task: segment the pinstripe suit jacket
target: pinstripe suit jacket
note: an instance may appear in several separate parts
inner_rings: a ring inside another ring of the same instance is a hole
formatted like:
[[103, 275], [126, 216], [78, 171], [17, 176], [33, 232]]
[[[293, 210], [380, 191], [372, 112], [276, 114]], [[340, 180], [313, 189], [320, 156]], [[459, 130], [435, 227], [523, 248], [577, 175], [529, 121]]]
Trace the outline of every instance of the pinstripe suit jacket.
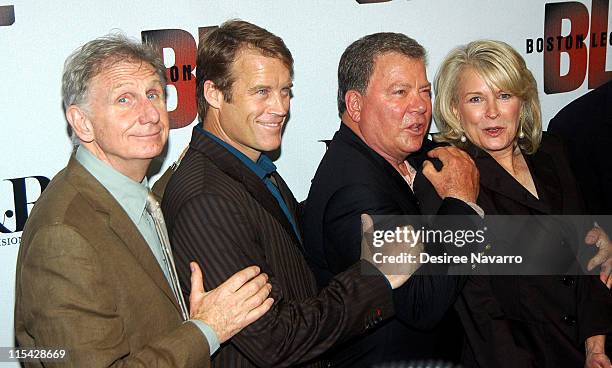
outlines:
[[[335, 278], [328, 287], [318, 292], [315, 279], [302, 254], [302, 246], [280, 206], [261, 180], [234, 155], [205, 135], [194, 129], [189, 151], [168, 183], [162, 203], [184, 293], [188, 293], [189, 279], [188, 260], [196, 260], [203, 266], [205, 287], [209, 289], [217, 286], [234, 273], [245, 267], [255, 264], [268, 274], [275, 303], [270, 311], [221, 347], [211, 363], [216, 367], [271, 367], [317, 365], [317, 357], [335, 343], [365, 331], [393, 314], [390, 286], [382, 276], [362, 276], [360, 266], [371, 267], [367, 264], [357, 264]], [[274, 177], [291, 212], [296, 213], [297, 204], [290, 190], [279, 175]]]

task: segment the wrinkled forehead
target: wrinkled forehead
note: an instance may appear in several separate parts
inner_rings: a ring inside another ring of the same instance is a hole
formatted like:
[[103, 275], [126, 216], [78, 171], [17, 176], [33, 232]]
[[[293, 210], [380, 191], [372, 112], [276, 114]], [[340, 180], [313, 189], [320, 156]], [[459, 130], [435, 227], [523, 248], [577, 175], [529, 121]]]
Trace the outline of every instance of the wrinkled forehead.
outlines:
[[106, 60], [98, 66], [96, 72], [89, 82], [88, 89], [89, 95], [93, 92], [104, 92], [100, 90], [111, 91], [125, 85], [144, 83], [151, 86], [156, 85], [163, 90], [165, 86], [159, 75], [153, 66], [147, 62], [138, 60], [121, 60], [116, 58]]
[[121, 72], [131, 74], [136, 77], [149, 77], [154, 74], [159, 74], [157, 70], [149, 62], [139, 59], [111, 56], [98, 63], [93, 71], [91, 79], [106, 75], [112, 75]]
[[425, 61], [422, 59], [410, 57], [397, 52], [386, 52], [375, 57], [368, 81], [368, 87], [374, 83], [379, 83], [383, 81], [387, 83], [407, 83], [411, 85], [416, 84], [420, 87], [429, 84], [426, 70]]
[[425, 69], [426, 64], [424, 58], [416, 58], [405, 54], [398, 51], [391, 50], [387, 51], [381, 52], [375, 55], [373, 59], [373, 66], [375, 70], [378, 64], [386, 64], [390, 62], [410, 64], [414, 69]]
[[255, 76], [262, 76], [279, 78], [280, 77], [286, 78], [290, 82], [292, 78], [290, 69], [282, 58], [272, 55], [268, 55], [255, 48], [249, 47], [243, 47], [237, 53], [231, 67], [231, 73], [234, 81], [241, 80], [247, 80], [251, 79]]

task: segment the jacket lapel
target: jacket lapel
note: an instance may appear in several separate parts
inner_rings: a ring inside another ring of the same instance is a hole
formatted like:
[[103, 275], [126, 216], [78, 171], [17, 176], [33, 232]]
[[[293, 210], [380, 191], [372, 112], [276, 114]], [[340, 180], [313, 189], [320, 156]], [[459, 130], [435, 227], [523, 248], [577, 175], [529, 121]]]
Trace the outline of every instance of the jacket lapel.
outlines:
[[[293, 217], [296, 226], [299, 232], [300, 236], [302, 235], [301, 223], [299, 209], [299, 205], [293, 194], [288, 186], [282, 178], [277, 172], [273, 172], [270, 178], [274, 184], [278, 187], [280, 193], [288, 208], [289, 212]], [[288, 221], [288, 223], [291, 228], [294, 234], [293, 227]], [[302, 245], [300, 240], [300, 245]]]
[[179, 305], [160, 266], [148, 245], [135, 225], [112, 195], [72, 156], [67, 167], [68, 173], [67, 178], [95, 210], [108, 216], [108, 226], [117, 236], [134, 257], [151, 279], [172, 302], [179, 313], [181, 312]]
[[552, 209], [548, 203], [556, 203], [548, 201], [550, 197], [557, 197], [553, 192], [558, 181], [552, 169], [553, 162], [541, 157], [539, 152], [533, 155], [524, 155], [534, 182], [539, 198], [536, 198], [515, 179], [485, 151], [471, 144], [465, 149], [474, 160], [480, 172], [480, 183], [482, 187], [486, 188], [490, 191], [511, 199], [519, 203], [524, 206], [545, 214], [550, 214]]
[[409, 209], [413, 209], [417, 200], [413, 192], [408, 184], [395, 168], [380, 155], [368, 146], [354, 133], [346, 125], [342, 123], [337, 134], [342, 141], [347, 144], [360, 153], [370, 161], [373, 166], [383, 171], [383, 175], [380, 175], [381, 186], [385, 188], [391, 187], [400, 195], [395, 196], [400, 207], [405, 210]]
[[437, 147], [442, 146], [442, 144], [436, 143], [428, 139], [424, 139], [422, 146], [420, 150], [409, 155], [407, 159], [411, 166], [417, 170], [417, 173], [414, 179], [413, 186], [414, 195], [418, 202], [418, 207], [422, 214], [427, 215], [435, 215], [438, 211], [443, 201], [438, 194], [434, 186], [424, 175], [422, 169], [423, 164], [427, 160], [431, 162], [437, 170], [442, 170], [442, 162], [436, 158], [430, 158], [426, 155], [429, 151]]
[[[211, 139], [194, 128], [190, 147], [207, 156], [219, 169], [238, 182], [240, 182], [256, 201], [269, 213], [276, 219], [289, 234], [296, 244], [302, 245], [292, 226], [275, 198], [260, 178], [243, 164], [238, 158], [226, 149]], [[283, 187], [279, 185], [279, 190], [286, 202], [287, 200], [287, 195]], [[288, 207], [292, 209], [292, 203], [287, 203]], [[299, 221], [296, 217], [294, 221]]]
[[544, 207], [546, 213], [560, 213], [563, 206], [563, 196], [561, 190], [561, 183], [559, 178], [555, 172], [555, 163], [552, 157], [546, 152], [540, 150], [532, 155], [526, 155], [525, 157], [534, 181], [539, 197], [539, 201]]

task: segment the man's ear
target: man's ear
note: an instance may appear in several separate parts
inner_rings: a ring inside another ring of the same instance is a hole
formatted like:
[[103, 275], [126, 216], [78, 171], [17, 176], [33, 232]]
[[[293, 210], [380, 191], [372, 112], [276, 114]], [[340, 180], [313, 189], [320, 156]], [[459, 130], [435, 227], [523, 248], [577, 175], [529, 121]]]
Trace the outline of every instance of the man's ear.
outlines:
[[222, 91], [219, 90], [213, 81], [207, 79], [204, 83], [203, 93], [206, 100], [209, 105], [217, 110], [219, 108], [224, 97]]
[[350, 117], [354, 122], [359, 123], [361, 118], [362, 98], [361, 94], [357, 91], [353, 90], [348, 90], [345, 95], [345, 103], [347, 112]]
[[66, 118], [71, 127], [74, 132], [79, 138], [81, 142], [88, 143], [94, 141], [95, 137], [93, 125], [86, 112], [80, 107], [76, 105], [70, 105], [66, 110]]

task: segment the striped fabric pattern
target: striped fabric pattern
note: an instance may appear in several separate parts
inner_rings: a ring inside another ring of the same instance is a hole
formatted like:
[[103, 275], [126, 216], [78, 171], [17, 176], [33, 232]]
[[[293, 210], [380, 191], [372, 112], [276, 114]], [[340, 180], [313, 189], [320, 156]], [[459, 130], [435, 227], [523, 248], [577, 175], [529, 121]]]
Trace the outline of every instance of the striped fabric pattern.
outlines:
[[[224, 344], [213, 358], [212, 365], [216, 367], [303, 366], [322, 366], [318, 357], [336, 343], [363, 332], [372, 325], [369, 321], [380, 312], [385, 319], [393, 315], [391, 292], [385, 279], [380, 276], [362, 276], [361, 267], [366, 265], [358, 263], [332, 281], [330, 286], [319, 292], [313, 275], [302, 253], [302, 245], [275, 199], [260, 179], [227, 150], [199, 132], [194, 130], [190, 148], [165, 190], [162, 208], [165, 216], [183, 292], [188, 301], [190, 280], [189, 261], [196, 260], [203, 269], [206, 291], [214, 288], [236, 272], [250, 265], [258, 265], [269, 277], [275, 304], [267, 314]], [[298, 214], [298, 205], [286, 184], [279, 175], [275, 175], [275, 181], [293, 213]]]

